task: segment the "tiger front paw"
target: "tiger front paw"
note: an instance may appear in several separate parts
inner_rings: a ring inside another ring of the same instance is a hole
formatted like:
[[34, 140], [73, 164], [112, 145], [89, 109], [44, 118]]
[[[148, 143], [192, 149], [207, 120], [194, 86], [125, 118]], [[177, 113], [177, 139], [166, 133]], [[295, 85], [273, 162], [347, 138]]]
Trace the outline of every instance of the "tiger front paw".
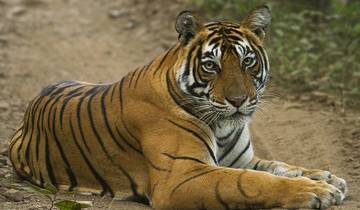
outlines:
[[325, 181], [329, 184], [334, 186], [340, 190], [341, 190], [346, 197], [348, 189], [347, 188], [347, 184], [345, 180], [334, 175], [330, 173], [332, 172], [322, 170], [314, 169], [307, 169], [300, 167], [292, 166], [282, 162], [274, 162], [274, 166], [272, 170], [275, 175], [290, 177], [306, 177], [313, 180]]
[[341, 204], [345, 197], [344, 193], [337, 188], [330, 184], [324, 181], [319, 181], [311, 180], [307, 178], [303, 177], [298, 177], [300, 178], [295, 178], [291, 179], [287, 190], [285, 190], [286, 195], [284, 195], [283, 203], [282, 207], [291, 209], [296, 208], [303, 208], [324, 209], [329, 207], [332, 205], [337, 205]]
[[338, 189], [342, 191], [342, 192], [346, 197], [348, 189], [347, 188], [347, 184], [345, 180], [336, 176], [332, 174], [328, 171], [316, 170], [307, 170], [305, 171], [304, 171], [302, 176], [307, 177], [313, 180], [320, 180], [325, 181], [329, 184], [334, 186]]

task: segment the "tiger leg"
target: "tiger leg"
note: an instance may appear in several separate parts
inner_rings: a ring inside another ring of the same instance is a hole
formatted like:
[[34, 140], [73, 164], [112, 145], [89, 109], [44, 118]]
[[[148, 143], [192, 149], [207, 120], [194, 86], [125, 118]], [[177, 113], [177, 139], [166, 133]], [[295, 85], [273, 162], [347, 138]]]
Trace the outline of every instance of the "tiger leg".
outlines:
[[339, 189], [346, 195], [347, 191], [347, 185], [345, 180], [334, 175], [328, 171], [316, 169], [309, 169], [297, 166], [290, 165], [283, 162], [277, 161], [272, 161], [261, 159], [255, 156], [249, 164], [247, 168], [250, 168], [256, 170], [269, 172], [275, 175], [281, 176], [292, 177], [297, 177], [301, 176], [309, 178], [315, 180], [320, 180], [325, 181]]
[[[174, 171], [167, 180], [158, 183], [152, 196], [152, 206], [156, 209], [206, 209], [210, 210], [231, 209], [268, 208], [276, 207], [291, 208], [325, 208], [331, 205], [341, 203], [343, 196], [341, 192], [334, 187], [323, 182], [319, 182], [304, 178], [290, 178], [275, 176], [267, 173], [250, 170], [234, 169], [206, 166], [194, 165], [187, 170], [188, 176], [181, 178], [180, 173]], [[195, 169], [198, 173], [192, 173]]]
[[341, 191], [323, 181], [315, 181], [304, 177], [292, 178], [273, 175], [269, 173], [252, 170], [240, 169], [235, 169], [217, 166], [211, 157], [211, 149], [205, 146], [208, 142], [211, 148], [211, 142], [206, 140], [201, 134], [187, 127], [178, 128], [174, 128], [169, 125], [159, 126], [166, 127], [166, 131], [158, 132], [154, 129], [152, 134], [144, 132], [145, 136], [142, 142], [143, 153], [148, 161], [149, 175], [149, 190], [148, 195], [151, 201], [151, 205], [156, 209], [164, 210], [173, 209], [179, 210], [186, 209], [206, 209], [210, 210], [231, 209], [266, 208], [276, 207], [293, 208], [325, 208], [333, 204], [339, 204], [344, 197]]

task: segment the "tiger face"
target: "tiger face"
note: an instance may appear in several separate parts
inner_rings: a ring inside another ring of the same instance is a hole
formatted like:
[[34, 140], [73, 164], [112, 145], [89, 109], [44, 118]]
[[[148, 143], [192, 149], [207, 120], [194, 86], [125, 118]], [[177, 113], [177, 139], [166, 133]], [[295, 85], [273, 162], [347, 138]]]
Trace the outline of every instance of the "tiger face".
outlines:
[[179, 33], [180, 41], [184, 45], [186, 55], [177, 74], [177, 83], [181, 90], [186, 94], [187, 98], [200, 117], [207, 121], [213, 122], [218, 119], [226, 119], [238, 121], [243, 121], [249, 118], [254, 111], [259, 102], [261, 94], [264, 90], [266, 81], [268, 77], [269, 67], [268, 59], [265, 51], [262, 46], [265, 34], [264, 30], [270, 21], [270, 15], [268, 7], [261, 7], [254, 10], [239, 24], [224, 22], [212, 22], [204, 24], [200, 19], [191, 13], [186, 11], [180, 14], [177, 21], [176, 28]]

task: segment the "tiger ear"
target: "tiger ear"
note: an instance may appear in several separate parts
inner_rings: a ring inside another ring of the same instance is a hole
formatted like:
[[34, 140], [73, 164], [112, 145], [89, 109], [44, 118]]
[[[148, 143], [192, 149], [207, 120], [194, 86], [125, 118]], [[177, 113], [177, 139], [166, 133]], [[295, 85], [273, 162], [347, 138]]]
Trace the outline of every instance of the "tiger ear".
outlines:
[[266, 27], [270, 24], [271, 20], [271, 14], [270, 9], [268, 6], [264, 5], [263, 6], [259, 6], [255, 8], [242, 20], [240, 25], [245, 28], [249, 29], [251, 31], [262, 41], [264, 40], [265, 36], [265, 31]]
[[187, 11], [183, 11], [178, 14], [176, 21], [175, 26], [176, 31], [179, 33], [179, 40], [182, 44], [186, 45], [201, 29], [203, 26], [203, 22], [200, 17], [193, 13], [194, 12]]

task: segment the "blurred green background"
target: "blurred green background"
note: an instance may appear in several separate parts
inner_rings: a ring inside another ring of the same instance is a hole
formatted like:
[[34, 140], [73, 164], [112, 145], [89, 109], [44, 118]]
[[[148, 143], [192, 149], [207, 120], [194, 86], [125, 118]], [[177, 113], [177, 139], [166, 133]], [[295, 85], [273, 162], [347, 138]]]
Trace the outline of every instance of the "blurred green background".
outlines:
[[265, 45], [271, 62], [271, 80], [283, 90], [300, 96], [309, 93], [321, 100], [331, 98], [344, 107], [357, 107], [360, 103], [360, 0], [272, 0], [268, 1], [260, 0], [189, 0], [189, 3], [196, 7], [201, 12], [207, 15], [209, 19], [239, 21], [250, 10], [259, 5], [266, 4], [271, 8], [273, 20], [267, 33]]

